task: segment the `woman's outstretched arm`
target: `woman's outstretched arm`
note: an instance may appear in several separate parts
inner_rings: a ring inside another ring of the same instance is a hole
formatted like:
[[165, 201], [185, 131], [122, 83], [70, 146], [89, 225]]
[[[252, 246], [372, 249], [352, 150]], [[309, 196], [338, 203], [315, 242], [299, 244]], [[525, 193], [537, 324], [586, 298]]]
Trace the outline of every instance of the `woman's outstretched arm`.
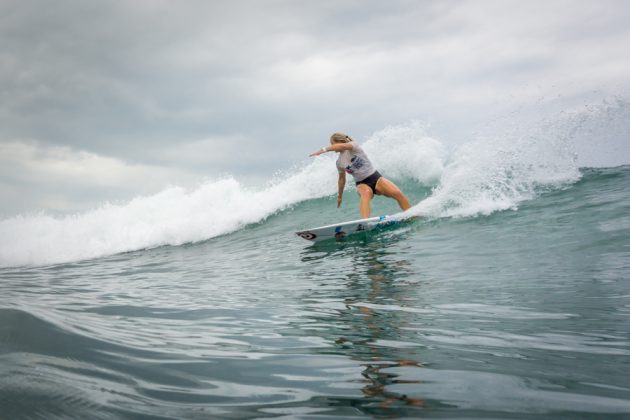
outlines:
[[310, 154], [311, 157], [321, 155], [319, 154], [325, 153], [330, 151], [339, 152], [346, 150], [352, 150], [353, 145], [349, 143], [337, 143], [326, 147], [324, 147]]

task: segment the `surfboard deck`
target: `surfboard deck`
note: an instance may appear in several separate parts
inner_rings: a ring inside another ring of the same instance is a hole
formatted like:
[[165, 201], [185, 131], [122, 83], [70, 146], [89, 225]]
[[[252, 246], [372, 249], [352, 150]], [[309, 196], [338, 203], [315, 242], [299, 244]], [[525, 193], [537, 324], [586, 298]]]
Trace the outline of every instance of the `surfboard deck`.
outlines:
[[329, 239], [340, 239], [352, 234], [359, 232], [366, 232], [378, 228], [398, 224], [399, 220], [395, 219], [391, 219], [391, 216], [381, 216], [356, 220], [338, 223], [314, 228], [296, 232], [299, 237], [311, 241], [317, 242]]

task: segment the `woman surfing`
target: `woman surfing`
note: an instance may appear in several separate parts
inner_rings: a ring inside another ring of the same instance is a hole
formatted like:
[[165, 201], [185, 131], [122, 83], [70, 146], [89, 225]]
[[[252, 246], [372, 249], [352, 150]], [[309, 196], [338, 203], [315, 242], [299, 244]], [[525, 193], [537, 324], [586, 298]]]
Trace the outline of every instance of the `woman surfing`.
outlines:
[[383, 195], [396, 200], [403, 211], [411, 207], [408, 199], [394, 183], [385, 178], [376, 170], [363, 150], [349, 135], [337, 132], [330, 137], [330, 146], [324, 147], [310, 154], [310, 156], [317, 156], [326, 152], [333, 151], [339, 154], [336, 164], [339, 173], [338, 186], [337, 207], [341, 206], [343, 193], [346, 181], [346, 172], [352, 175], [356, 184], [357, 191], [360, 196], [360, 213], [362, 218], [369, 218], [371, 211], [371, 201], [374, 195]]

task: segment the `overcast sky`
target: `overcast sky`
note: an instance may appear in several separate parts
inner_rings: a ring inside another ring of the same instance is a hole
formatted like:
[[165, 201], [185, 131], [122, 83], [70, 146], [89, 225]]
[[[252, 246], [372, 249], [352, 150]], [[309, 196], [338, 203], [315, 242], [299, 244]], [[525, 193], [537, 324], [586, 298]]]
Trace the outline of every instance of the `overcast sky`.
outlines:
[[266, 179], [277, 170], [289, 168], [326, 142], [331, 132], [342, 130], [360, 139], [387, 126], [418, 120], [431, 124], [433, 135], [447, 143], [463, 143], [476, 129], [511, 110], [541, 109], [558, 98], [568, 107], [627, 93], [630, 86], [630, 1], [556, 1], [381, 1], [359, 0], [312, 1], [60, 0], [0, 0], [0, 216], [41, 209], [57, 212], [80, 210], [105, 200], [120, 200], [161, 190], [167, 184], [187, 185], [226, 173], [245, 179]]

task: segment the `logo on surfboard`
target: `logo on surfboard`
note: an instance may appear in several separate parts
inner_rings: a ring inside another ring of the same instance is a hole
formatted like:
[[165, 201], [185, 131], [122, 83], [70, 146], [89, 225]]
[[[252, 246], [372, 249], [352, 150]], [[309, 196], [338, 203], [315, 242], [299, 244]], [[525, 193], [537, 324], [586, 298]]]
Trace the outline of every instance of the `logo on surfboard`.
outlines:
[[297, 235], [304, 239], [309, 240], [314, 240], [317, 236], [317, 235], [311, 232], [305, 231], [301, 232], [298, 232]]

